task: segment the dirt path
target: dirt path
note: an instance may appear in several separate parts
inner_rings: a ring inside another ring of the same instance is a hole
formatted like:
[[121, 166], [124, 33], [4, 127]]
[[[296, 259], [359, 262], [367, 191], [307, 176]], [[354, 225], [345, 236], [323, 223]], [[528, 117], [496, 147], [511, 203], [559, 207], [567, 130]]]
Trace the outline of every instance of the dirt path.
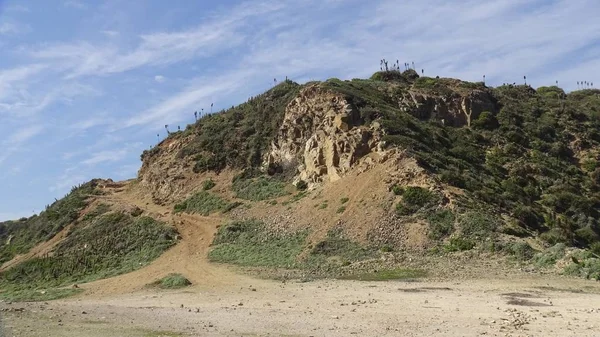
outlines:
[[181, 273], [193, 283], [195, 287], [202, 289], [229, 286], [233, 286], [249, 278], [242, 275], [238, 275], [225, 266], [209, 263], [207, 256], [209, 247], [218, 226], [224, 222], [225, 218], [217, 216], [205, 216], [185, 214], [172, 214], [172, 205], [158, 205], [151, 202], [146, 194], [136, 191], [135, 187], [130, 186], [112, 190], [107, 188], [103, 201], [123, 207], [138, 207], [158, 219], [174, 226], [182, 237], [177, 245], [166, 252], [148, 266], [134, 272], [81, 285], [86, 291], [85, 297], [102, 297], [112, 294], [126, 294], [143, 289], [146, 285], [171, 273]]
[[195, 288], [179, 291], [146, 291], [100, 299], [82, 298], [46, 303], [16, 304], [0, 304], [11, 336], [81, 336], [85, 337], [110, 336], [379, 336], [600, 336], [600, 283], [588, 281], [524, 275], [517, 279], [473, 280], [465, 282], [399, 282], [365, 283], [350, 281], [320, 281], [308, 283], [286, 283], [245, 279], [236, 287], [217, 288], [202, 290]]

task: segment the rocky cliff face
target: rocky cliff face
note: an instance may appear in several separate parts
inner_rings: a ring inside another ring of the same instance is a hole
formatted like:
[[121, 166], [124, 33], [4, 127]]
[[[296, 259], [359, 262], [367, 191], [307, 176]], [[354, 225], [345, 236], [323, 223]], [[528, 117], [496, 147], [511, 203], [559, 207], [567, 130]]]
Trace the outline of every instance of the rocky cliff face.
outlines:
[[428, 93], [421, 90], [410, 89], [405, 91], [402, 95], [398, 97], [398, 104], [403, 110], [412, 114], [421, 119], [431, 119], [442, 120], [446, 125], [458, 127], [465, 126], [470, 126], [471, 121], [475, 120], [482, 112], [487, 111], [494, 113], [498, 111], [498, 105], [493, 97], [492, 93], [487, 90], [470, 90], [465, 92], [455, 91], [443, 95]]
[[193, 173], [191, 169], [192, 166], [188, 158], [180, 158], [178, 154], [180, 150], [191, 139], [184, 137], [180, 138], [168, 138], [159, 144], [155, 149], [145, 153], [142, 160], [143, 164], [138, 173], [138, 178], [139, 184], [152, 194], [153, 200], [159, 204], [171, 198], [183, 198], [190, 188], [186, 178]]
[[384, 146], [381, 140], [383, 133], [378, 124], [373, 122], [370, 126], [364, 125], [356, 108], [346, 101], [343, 96], [321, 88], [317, 84], [305, 88], [287, 107], [283, 122], [278, 133], [265, 157], [263, 166], [267, 168], [280, 167], [297, 171], [296, 180], [302, 180], [310, 184], [325, 181], [336, 181], [365, 158], [381, 158], [384, 154]]
[[[363, 171], [377, 163], [387, 160], [391, 154], [390, 150], [386, 150], [383, 138], [385, 131], [377, 121], [365, 123], [357, 107], [346, 94], [322, 83], [306, 85], [285, 108], [279, 129], [270, 146], [263, 152], [262, 168], [269, 173], [283, 171], [292, 173], [296, 184], [301, 180], [311, 185], [338, 180], [357, 166]], [[462, 82], [443, 79], [443, 83], [424, 88], [416, 83], [402, 83], [384, 82], [378, 84], [379, 97], [403, 111], [422, 119], [442, 120], [446, 125], [459, 127], [468, 125], [484, 111], [496, 112], [498, 108], [492, 93], [484, 87], [468, 88], [462, 86]], [[174, 197], [181, 197], [190, 191], [190, 182], [195, 180], [193, 171], [194, 157], [180, 157], [181, 150], [195, 141], [193, 136], [171, 136], [146, 154], [139, 175], [140, 184], [148, 188], [158, 202]]]

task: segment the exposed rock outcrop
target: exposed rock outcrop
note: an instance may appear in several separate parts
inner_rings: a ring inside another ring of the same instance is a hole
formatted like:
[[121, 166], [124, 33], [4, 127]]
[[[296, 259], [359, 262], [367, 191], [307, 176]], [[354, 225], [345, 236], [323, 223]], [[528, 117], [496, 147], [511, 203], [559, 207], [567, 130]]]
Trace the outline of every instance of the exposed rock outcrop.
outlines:
[[339, 94], [330, 92], [314, 84], [304, 89], [287, 107], [283, 122], [277, 135], [273, 141], [264, 161], [264, 167], [280, 167], [297, 170], [296, 180], [303, 180], [310, 184], [325, 181], [336, 181], [364, 158], [381, 159], [385, 152], [382, 140], [382, 133], [377, 122], [369, 126], [363, 125], [359, 113], [355, 107]]
[[185, 177], [192, 174], [190, 158], [182, 158], [178, 156], [180, 149], [191, 140], [183, 136], [175, 138], [169, 138], [160, 143], [155, 150], [149, 152], [143, 156], [143, 160], [142, 166], [138, 172], [138, 176], [139, 184], [152, 194], [153, 200], [159, 204], [171, 198], [182, 198], [190, 190], [189, 181]]
[[459, 127], [464, 126], [470, 126], [471, 122], [477, 118], [482, 112], [487, 111], [495, 113], [498, 111], [498, 106], [490, 92], [486, 90], [470, 90], [467, 92], [454, 92], [443, 95], [430, 94], [419, 90], [409, 89], [399, 98], [398, 103], [403, 110], [408, 112], [421, 119], [430, 119], [443, 120], [446, 125]]

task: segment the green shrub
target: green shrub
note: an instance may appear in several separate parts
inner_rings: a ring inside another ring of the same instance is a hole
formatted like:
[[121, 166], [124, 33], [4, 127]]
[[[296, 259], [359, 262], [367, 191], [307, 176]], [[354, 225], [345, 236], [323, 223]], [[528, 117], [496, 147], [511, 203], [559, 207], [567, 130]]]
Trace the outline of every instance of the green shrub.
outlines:
[[392, 186], [392, 192], [396, 195], [402, 195], [404, 191], [405, 190], [401, 187], [397, 185], [393, 185], [395, 186]]
[[347, 203], [349, 200], [349, 198], [348, 197], [344, 197], [340, 199], [340, 203], [343, 204]]
[[437, 211], [426, 217], [429, 223], [429, 236], [431, 239], [438, 240], [442, 239], [446, 237], [452, 233], [454, 229], [455, 216], [453, 212], [449, 210], [440, 210], [442, 211]]
[[419, 187], [409, 186], [404, 191], [402, 194], [404, 202], [409, 205], [414, 206], [423, 207], [434, 201], [435, 197], [433, 193], [423, 188]]
[[461, 216], [459, 222], [463, 235], [471, 237], [477, 237], [481, 238], [486, 237], [490, 235], [497, 229], [499, 225], [499, 221], [495, 218], [488, 214], [475, 211], [470, 211]]
[[337, 213], [339, 214], [345, 212], [346, 208], [345, 206], [342, 206], [338, 208], [336, 212]]
[[296, 186], [297, 190], [302, 191], [306, 190], [308, 188], [308, 184], [304, 181], [303, 180], [299, 180], [296, 184]]
[[178, 289], [186, 287], [192, 284], [187, 278], [180, 274], [172, 273], [152, 283], [152, 285], [164, 289]]
[[188, 128], [181, 134], [173, 134], [169, 137], [189, 136], [192, 140], [186, 143], [178, 154], [178, 158], [191, 157], [196, 158], [195, 172], [202, 172], [208, 170], [220, 171], [228, 166], [235, 168], [250, 167], [257, 167], [261, 165], [264, 152], [268, 147], [280, 126], [288, 103], [296, 97], [302, 86], [290, 81], [284, 81], [262, 94], [254, 97], [248, 101], [228, 110], [204, 116]]
[[204, 191], [206, 191], [211, 190], [214, 186], [215, 188], [216, 184], [212, 179], [208, 179], [203, 182], [203, 186], [202, 187]]
[[528, 243], [524, 242], [516, 242], [511, 244], [507, 246], [508, 253], [516, 257], [517, 259], [522, 260], [529, 260], [534, 257], [535, 253], [535, 251]]
[[214, 212], [223, 210], [228, 207], [228, 203], [220, 197], [210, 193], [206, 191], [202, 191], [193, 195], [181, 203], [175, 205], [174, 212], [178, 213], [182, 212], [191, 213], [199, 213], [206, 216]]
[[591, 243], [590, 250], [595, 256], [600, 258], [600, 242], [596, 242], [592, 244]]
[[570, 275], [582, 277], [588, 279], [600, 281], [600, 258], [592, 256], [589, 251], [584, 251], [574, 254], [572, 257], [572, 263], [566, 266], [563, 271], [565, 275]]
[[448, 252], [452, 252], [465, 251], [473, 249], [475, 246], [475, 242], [472, 240], [468, 238], [462, 237], [452, 237], [449, 242], [449, 243], [444, 246], [444, 250]]
[[493, 130], [499, 127], [499, 125], [498, 121], [494, 115], [490, 112], [485, 111], [481, 113], [478, 118], [473, 121], [471, 125], [475, 128], [489, 130]]
[[536, 254], [534, 258], [535, 264], [541, 267], [549, 267], [554, 265], [557, 261], [565, 256], [565, 248], [566, 248], [565, 244], [559, 243], [548, 249], [543, 252]]
[[[74, 187], [64, 198], [55, 201], [39, 214], [19, 221], [14, 221], [0, 222], [0, 242], [5, 243], [11, 237], [10, 244], [0, 244], [0, 264], [10, 260], [17, 254], [23, 254], [27, 252], [36, 245], [53, 237], [68, 225], [78, 219], [81, 211], [87, 206], [90, 200], [89, 197], [99, 192], [96, 189], [97, 183], [96, 179], [82, 185]], [[105, 206], [101, 205], [91, 213], [88, 219], [95, 217], [107, 211]]]

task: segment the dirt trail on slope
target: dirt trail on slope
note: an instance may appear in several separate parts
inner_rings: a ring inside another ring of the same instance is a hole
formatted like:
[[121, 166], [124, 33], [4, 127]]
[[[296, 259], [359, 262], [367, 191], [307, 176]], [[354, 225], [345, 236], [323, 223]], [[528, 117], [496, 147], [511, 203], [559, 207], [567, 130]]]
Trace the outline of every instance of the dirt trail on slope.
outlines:
[[[204, 216], [185, 214], [172, 214], [173, 207], [169, 205], [158, 205], [152, 202], [148, 195], [130, 185], [122, 189], [105, 189], [106, 194], [102, 197], [103, 201], [115, 205], [127, 207], [135, 206], [159, 220], [172, 225], [178, 230], [181, 238], [179, 243], [164, 253], [149, 265], [138, 270], [130, 273], [81, 285], [80, 287], [86, 290], [85, 297], [101, 297], [106, 295], [130, 293], [144, 289], [146, 285], [171, 273], [181, 273], [191, 281], [193, 285], [201, 289], [235, 285], [251, 279], [250, 277], [236, 274], [226, 266], [209, 263], [207, 256], [210, 245], [219, 225], [226, 219], [218, 216]], [[258, 280], [252, 279], [255, 284]]]

